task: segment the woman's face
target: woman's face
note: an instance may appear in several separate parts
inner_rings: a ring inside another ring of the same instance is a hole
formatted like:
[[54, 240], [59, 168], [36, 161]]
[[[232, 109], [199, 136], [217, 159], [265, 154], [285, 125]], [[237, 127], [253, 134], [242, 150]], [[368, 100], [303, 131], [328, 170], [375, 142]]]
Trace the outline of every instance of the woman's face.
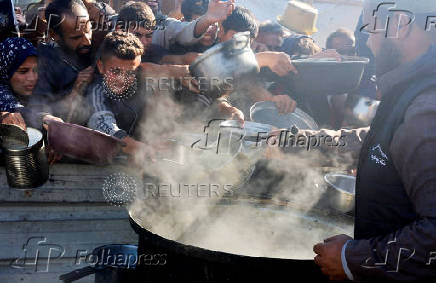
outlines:
[[37, 67], [37, 58], [34, 56], [29, 56], [19, 67], [14, 73], [10, 80], [10, 84], [15, 94], [27, 96], [31, 95], [34, 88], [36, 84], [38, 78]]

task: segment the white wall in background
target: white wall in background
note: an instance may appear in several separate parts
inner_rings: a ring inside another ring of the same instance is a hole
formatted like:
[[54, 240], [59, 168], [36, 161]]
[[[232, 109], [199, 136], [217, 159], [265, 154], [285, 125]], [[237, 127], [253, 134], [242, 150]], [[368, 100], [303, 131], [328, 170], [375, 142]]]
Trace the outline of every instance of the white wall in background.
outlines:
[[[358, 21], [362, 8], [360, 0], [314, 0], [314, 5], [319, 11], [318, 24], [317, 22], [318, 33], [312, 35], [321, 47], [325, 47], [325, 41], [330, 33], [341, 27], [347, 28], [354, 31]], [[277, 16], [282, 14], [287, 4], [288, 0], [236, 0], [236, 4], [249, 8], [256, 16], [259, 21], [271, 20], [275, 20]]]

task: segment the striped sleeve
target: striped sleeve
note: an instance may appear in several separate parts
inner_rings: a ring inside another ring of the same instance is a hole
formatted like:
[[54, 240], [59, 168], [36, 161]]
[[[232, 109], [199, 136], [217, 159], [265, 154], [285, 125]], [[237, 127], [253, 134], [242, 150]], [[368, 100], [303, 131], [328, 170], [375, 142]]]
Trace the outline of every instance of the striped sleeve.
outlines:
[[106, 104], [106, 97], [103, 92], [101, 85], [97, 84], [89, 88], [88, 95], [88, 100], [92, 106], [92, 113], [90, 118], [88, 122], [88, 127], [90, 128], [121, 139], [127, 136], [127, 132], [119, 128], [114, 114]]

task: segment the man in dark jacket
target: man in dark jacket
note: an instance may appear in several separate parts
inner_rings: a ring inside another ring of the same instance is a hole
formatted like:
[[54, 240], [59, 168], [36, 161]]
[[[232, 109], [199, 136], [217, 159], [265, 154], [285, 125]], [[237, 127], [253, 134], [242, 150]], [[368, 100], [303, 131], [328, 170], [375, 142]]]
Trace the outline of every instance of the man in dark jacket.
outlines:
[[[436, 81], [436, 29], [433, 22], [436, 6], [433, 0], [398, 0], [393, 4], [384, 4], [379, 0], [367, 0], [364, 9], [364, 22], [369, 24], [365, 29], [371, 33], [368, 44], [376, 59], [377, 83], [382, 96], [381, 104], [360, 152], [356, 189], [356, 206], [354, 239], [344, 235], [332, 237], [314, 246], [315, 261], [326, 275], [333, 280], [349, 279], [359, 282], [381, 282], [392, 281], [435, 282], [436, 276]], [[381, 21], [385, 21], [389, 17], [388, 33], [379, 29]], [[377, 20], [377, 27], [373, 24]]]
[[83, 93], [86, 86], [91, 80], [95, 69], [91, 66], [91, 42], [92, 32], [87, 9], [81, 0], [55, 0], [47, 6], [45, 13], [54, 41], [49, 44], [41, 44], [38, 48], [39, 58], [38, 56], [39, 76], [38, 81], [34, 90], [34, 94], [29, 102], [29, 106], [36, 112], [40, 113], [35, 119], [36, 127], [41, 127], [41, 119], [50, 114], [60, 118], [69, 122], [83, 124], [86, 120], [88, 113], [82, 109], [83, 105]]

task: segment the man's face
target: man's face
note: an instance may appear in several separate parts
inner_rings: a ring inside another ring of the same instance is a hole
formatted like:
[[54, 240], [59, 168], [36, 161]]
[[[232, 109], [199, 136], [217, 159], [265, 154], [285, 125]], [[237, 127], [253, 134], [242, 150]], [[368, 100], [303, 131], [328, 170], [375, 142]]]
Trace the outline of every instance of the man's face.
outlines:
[[152, 43], [152, 41], [153, 29], [147, 29], [143, 27], [139, 27], [134, 30], [135, 31], [130, 31], [140, 40], [144, 47], [144, 52], [146, 52], [148, 48]]
[[[376, 76], [380, 77], [386, 73], [393, 70], [401, 65], [401, 58], [402, 54], [398, 47], [399, 40], [395, 38], [390, 38], [386, 37], [384, 32], [375, 33], [369, 33], [369, 38], [367, 42], [368, 46], [372, 52], [375, 58], [376, 68]], [[363, 15], [363, 24], [369, 24], [369, 31], [374, 25], [374, 18], [372, 15], [374, 8], [366, 3]]]
[[237, 32], [238, 31], [230, 30], [229, 30], [225, 32], [223, 27], [220, 25], [218, 33], [218, 39], [220, 43], [225, 42], [232, 39], [233, 37]]
[[78, 5], [73, 5], [73, 15], [66, 15], [61, 25], [61, 35], [56, 35], [55, 39], [59, 44], [61, 46], [66, 49], [72, 53], [75, 53], [78, 57], [82, 57], [90, 54], [91, 50], [92, 29], [87, 10], [82, 7]]
[[334, 37], [332, 40], [331, 44], [331, 48], [336, 50], [339, 54], [344, 55], [352, 56], [357, 54], [356, 53], [355, 44], [353, 40], [349, 38], [342, 36], [338, 36], [340, 37]]
[[127, 60], [121, 59], [115, 56], [110, 56], [108, 57], [104, 57], [100, 60], [97, 61], [97, 66], [107, 85], [111, 91], [115, 94], [120, 95], [124, 93], [135, 81], [136, 77], [136, 72], [141, 62], [141, 56], [137, 56], [134, 60]]
[[266, 45], [272, 51], [280, 50], [279, 49], [283, 43], [283, 37], [281, 33], [276, 32], [261, 32], [263, 33], [259, 33], [259, 35], [256, 41], [260, 42]]

